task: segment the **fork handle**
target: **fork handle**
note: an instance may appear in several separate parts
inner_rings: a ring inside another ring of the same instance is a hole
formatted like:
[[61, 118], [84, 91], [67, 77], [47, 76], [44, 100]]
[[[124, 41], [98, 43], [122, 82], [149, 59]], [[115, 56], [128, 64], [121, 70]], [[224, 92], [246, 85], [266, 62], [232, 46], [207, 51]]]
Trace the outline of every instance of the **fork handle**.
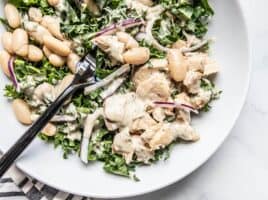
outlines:
[[26, 148], [33, 140], [35, 137], [44, 127], [51, 119], [56, 113], [63, 104], [76, 90], [76, 88], [71, 85], [70, 86], [66, 88], [62, 94], [49, 106], [46, 110], [33, 124], [18, 140], [2, 157], [0, 160], [0, 176], [1, 178], [4, 174], [18, 157]]

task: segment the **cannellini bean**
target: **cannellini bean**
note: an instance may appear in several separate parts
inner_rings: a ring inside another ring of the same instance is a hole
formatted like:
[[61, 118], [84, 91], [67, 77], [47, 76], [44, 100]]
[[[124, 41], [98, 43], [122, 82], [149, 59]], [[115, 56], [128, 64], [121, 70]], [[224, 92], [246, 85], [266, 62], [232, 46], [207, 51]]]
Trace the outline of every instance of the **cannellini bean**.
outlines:
[[77, 54], [73, 53], [69, 54], [69, 55], [67, 59], [67, 64], [69, 68], [72, 72], [73, 73], [77, 72], [76, 71], [76, 65], [79, 61], [81, 59]]
[[7, 3], [4, 9], [5, 15], [9, 25], [13, 28], [15, 28], [19, 27], [21, 23], [21, 19], [18, 9], [13, 5], [8, 3], [8, 5]]
[[10, 58], [11, 57], [9, 53], [3, 50], [3, 51], [0, 52], [0, 64], [3, 71], [9, 78], [10, 76], [10, 72], [8, 68], [8, 62]]
[[65, 39], [64, 38], [61, 32], [60, 31], [60, 20], [52, 16], [47, 15], [45, 16], [44, 16], [42, 20], [41, 25], [48, 29], [53, 36], [61, 40]]
[[33, 22], [38, 22], [38, 23], [42, 21], [42, 16], [43, 18], [41, 10], [37, 8], [31, 7], [28, 12], [28, 13], [30, 20], [35, 21]]
[[168, 66], [170, 73], [171, 77], [176, 81], [180, 81], [184, 80], [185, 77], [187, 72], [187, 64], [184, 57], [179, 49], [170, 49], [168, 52], [167, 56], [168, 62]]
[[43, 53], [41, 49], [33, 45], [29, 45], [28, 54], [28, 59], [33, 62], [37, 62], [42, 60], [43, 58]]
[[48, 58], [52, 53], [46, 46], [43, 46], [43, 51], [46, 57]]
[[139, 0], [137, 1], [147, 6], [152, 6], [153, 5], [153, 1], [151, 0]]
[[18, 55], [23, 57], [27, 56], [28, 52], [28, 36], [26, 31], [20, 28], [19, 28], [15, 30], [12, 35], [12, 48], [14, 52]]
[[119, 41], [125, 44], [126, 49], [129, 49], [139, 47], [139, 45], [137, 41], [129, 34], [125, 32], [117, 32], [116, 35]]
[[40, 25], [36, 22], [30, 22], [26, 23], [24, 27], [25, 27], [25, 28], [28, 32], [31, 37], [35, 40], [41, 44], [45, 43], [44, 42], [43, 39], [44, 36], [51, 36], [51, 33], [44, 27]]
[[55, 88], [55, 96], [57, 97], [71, 84], [74, 78], [74, 75], [70, 74], [66, 75], [63, 79]]
[[55, 135], [57, 133], [57, 129], [56, 126], [51, 123], [48, 123], [43, 129], [41, 132], [47, 136], [51, 137]]
[[49, 5], [54, 6], [59, 5], [57, 4], [61, 1], [59, 0], [47, 0], [49, 4]]
[[124, 61], [128, 64], [140, 65], [145, 63], [149, 60], [150, 56], [150, 52], [148, 48], [144, 47], [139, 47], [137, 48], [133, 48], [127, 51], [123, 54]]
[[65, 58], [56, 54], [52, 53], [53, 54], [50, 54], [48, 58], [50, 63], [54, 66], [56, 67], [60, 67], [64, 65], [66, 60]]
[[29, 106], [24, 100], [20, 99], [15, 99], [12, 103], [12, 107], [16, 117], [18, 121], [22, 123], [22, 124], [29, 125], [32, 123], [31, 116], [31, 111]]
[[10, 32], [5, 32], [2, 36], [2, 43], [5, 50], [12, 54], [13, 53], [12, 44], [12, 33]]
[[71, 52], [70, 48], [61, 41], [51, 36], [44, 36], [43, 39], [44, 39], [44, 43], [47, 47], [48, 48], [54, 52], [55, 53], [61, 56], [68, 56]]

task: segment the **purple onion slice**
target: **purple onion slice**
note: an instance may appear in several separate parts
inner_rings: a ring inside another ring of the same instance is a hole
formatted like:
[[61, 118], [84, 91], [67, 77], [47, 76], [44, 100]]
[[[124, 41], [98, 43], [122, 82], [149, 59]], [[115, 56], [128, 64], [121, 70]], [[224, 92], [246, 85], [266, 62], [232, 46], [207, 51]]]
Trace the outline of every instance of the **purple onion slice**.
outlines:
[[10, 73], [10, 77], [12, 81], [14, 86], [15, 86], [16, 90], [19, 90], [19, 86], [16, 76], [14, 69], [14, 63], [15, 57], [10, 57], [10, 59], [8, 61], [8, 69]]
[[170, 102], [158, 101], [154, 101], [153, 103], [158, 106], [160, 107], [167, 108], [180, 108], [185, 110], [190, 111], [196, 114], [198, 114], [199, 113], [197, 109], [196, 109], [192, 106], [187, 104], [174, 102]]
[[141, 19], [129, 18], [130, 19], [126, 19], [118, 23], [113, 24], [104, 28], [98, 32], [93, 35], [93, 38], [106, 34], [105, 35], [113, 34], [117, 29], [122, 28], [129, 28], [133, 27], [138, 26], [144, 23], [145, 22]]

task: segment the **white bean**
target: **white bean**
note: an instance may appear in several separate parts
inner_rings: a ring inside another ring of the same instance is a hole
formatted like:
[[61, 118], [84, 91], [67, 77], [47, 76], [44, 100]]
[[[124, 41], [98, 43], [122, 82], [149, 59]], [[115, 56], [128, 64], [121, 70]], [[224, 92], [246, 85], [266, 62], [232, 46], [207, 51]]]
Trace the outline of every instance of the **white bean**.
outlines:
[[4, 9], [5, 15], [9, 25], [13, 28], [15, 28], [19, 27], [21, 23], [21, 19], [18, 9], [13, 5], [8, 3], [8, 5], [7, 3]]
[[37, 8], [31, 7], [28, 12], [28, 13], [30, 20], [35, 21], [33, 22], [38, 22], [38, 23], [42, 21], [42, 16], [43, 18], [41, 10]]
[[79, 61], [81, 59], [77, 54], [73, 53], [69, 54], [69, 55], [67, 59], [67, 64], [69, 68], [72, 72], [73, 73], [77, 72], [76, 71], [76, 65]]
[[183, 81], [186, 75], [187, 71], [187, 64], [184, 57], [179, 49], [170, 49], [168, 52], [167, 56], [168, 62], [168, 66], [170, 73], [171, 77], [176, 81]]
[[3, 51], [0, 52], [0, 64], [3, 71], [6, 75], [6, 76], [10, 77], [10, 72], [8, 68], [8, 62], [10, 58], [11, 57], [9, 53], [3, 50]]
[[44, 36], [43, 39], [44, 39], [44, 43], [47, 47], [48, 48], [54, 52], [54, 53], [59, 55], [62, 56], [68, 56], [71, 52], [70, 48], [65, 44], [61, 41], [51, 36]]
[[59, 0], [47, 0], [49, 4], [49, 5], [54, 6], [59, 5], [57, 4], [61, 1]]
[[31, 37], [35, 40], [41, 44], [43, 44], [44, 43], [43, 38], [45, 36], [51, 36], [51, 33], [44, 27], [40, 25], [36, 22], [29, 22], [25, 24], [25, 28], [28, 32]]
[[139, 47], [139, 45], [137, 41], [129, 34], [125, 32], [117, 32], [116, 35], [119, 41], [125, 44], [126, 49], [129, 49]]
[[153, 5], [153, 1], [151, 0], [139, 0], [137, 1], [147, 6], [152, 6]]
[[43, 58], [43, 54], [42, 50], [37, 47], [33, 45], [29, 45], [28, 48], [29, 48], [28, 51], [28, 59], [33, 62], [37, 62], [42, 60]]
[[15, 30], [12, 35], [12, 48], [14, 52], [18, 55], [23, 57], [27, 56], [28, 52], [28, 36], [26, 31], [20, 28], [19, 28]]
[[60, 31], [60, 20], [52, 16], [47, 15], [45, 16], [44, 16], [42, 20], [41, 25], [48, 29], [52, 35], [61, 40], [65, 39], [64, 38], [63, 35]]
[[56, 126], [51, 123], [48, 123], [43, 129], [41, 132], [47, 136], [51, 137], [55, 135], [57, 133], [57, 129]]
[[54, 66], [57, 67], [62, 67], [65, 63], [66, 59], [63, 57], [53, 53], [51, 54], [50, 54], [48, 58], [50, 63]]
[[133, 48], [127, 51], [123, 54], [124, 61], [128, 64], [140, 65], [145, 63], [149, 60], [150, 56], [150, 52], [148, 48], [144, 47], [139, 47], [137, 48]]
[[12, 54], [13, 53], [12, 44], [12, 33], [10, 32], [5, 32], [2, 36], [2, 43], [5, 50]]
[[22, 123], [22, 124], [29, 125], [32, 123], [31, 116], [31, 111], [29, 106], [24, 100], [20, 99], [15, 99], [12, 103], [12, 107], [16, 117], [18, 121]]

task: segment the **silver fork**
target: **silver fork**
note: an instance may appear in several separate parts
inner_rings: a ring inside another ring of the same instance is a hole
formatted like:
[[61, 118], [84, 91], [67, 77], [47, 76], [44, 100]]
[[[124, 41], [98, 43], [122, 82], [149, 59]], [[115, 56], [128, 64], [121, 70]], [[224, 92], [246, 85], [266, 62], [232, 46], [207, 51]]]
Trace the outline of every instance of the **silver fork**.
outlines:
[[81, 61], [77, 63], [76, 73], [74, 78], [72, 82], [57, 98], [47, 109], [33, 124], [17, 141], [2, 157], [0, 160], [0, 178], [4, 174], [18, 157], [26, 148], [33, 140], [35, 137], [44, 127], [51, 119], [57, 112], [66, 100], [73, 94], [78, 90], [93, 84], [95, 83], [95, 70], [96, 68], [95, 59], [89, 54], [83, 58]]

